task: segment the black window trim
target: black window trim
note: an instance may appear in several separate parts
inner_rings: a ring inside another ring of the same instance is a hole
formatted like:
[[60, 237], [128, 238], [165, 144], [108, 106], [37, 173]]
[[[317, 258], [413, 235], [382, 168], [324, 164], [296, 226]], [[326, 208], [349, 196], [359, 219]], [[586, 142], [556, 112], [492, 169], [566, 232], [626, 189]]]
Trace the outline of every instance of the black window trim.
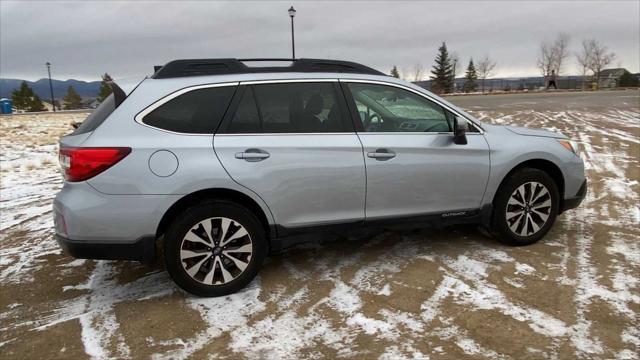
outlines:
[[[144, 123], [144, 117], [166, 103], [177, 97], [196, 90], [220, 87], [234, 86], [238, 87], [239, 82], [227, 82], [225, 83], [219, 83], [191, 86], [179, 89], [161, 98], [145, 108], [134, 116], [134, 121], [146, 127], [161, 131], [168, 133], [187, 136], [212, 136], [216, 132], [202, 133], [191, 133], [177, 132], [161, 128]], [[230, 102], [232, 104], [238, 92], [236, 87], [236, 90]], [[228, 106], [223, 119], [225, 118], [230, 106]]]
[[[146, 127], [172, 134], [191, 136], [210, 136], [215, 134], [239, 136], [262, 135], [279, 135], [283, 136], [292, 135], [330, 135], [364, 133], [360, 123], [356, 120], [360, 117], [354, 107], [353, 98], [347, 86], [348, 83], [365, 83], [389, 86], [404, 89], [435, 103], [451, 113], [468, 121], [479, 132], [469, 132], [468, 135], [484, 134], [485, 130], [476, 122], [447, 105], [428, 95], [406, 86], [390, 82], [375, 80], [340, 78], [303, 78], [301, 79], [276, 79], [260, 80], [238, 81], [190, 86], [176, 90], [151, 104], [133, 117], [136, 122]], [[343, 111], [348, 112], [342, 115], [351, 118], [354, 131], [349, 132], [305, 133], [244, 133], [240, 134], [220, 133], [220, 129], [226, 129], [231, 117], [235, 112], [245, 89], [250, 85], [286, 83], [296, 83], [299, 82], [332, 82], [343, 91], [335, 93], [338, 98], [342, 97], [346, 107]], [[176, 97], [188, 92], [206, 88], [221, 87], [223, 86], [234, 86], [238, 87], [222, 120], [214, 133], [184, 133], [167, 130], [143, 123], [144, 116]], [[451, 132], [444, 133], [434, 132], [381, 132], [368, 134], [422, 134], [426, 135], [451, 134]]]
[[[244, 81], [240, 82], [239, 87], [229, 107], [215, 134], [218, 136], [276, 136], [321, 135], [342, 135], [346, 134], [353, 135], [356, 131], [351, 120], [349, 105], [342, 90], [338, 78], [310, 78], [308, 79], [284, 79], [266, 80]], [[226, 132], [237, 110], [245, 91], [253, 91], [261, 126], [262, 128], [262, 115], [260, 111], [259, 101], [253, 85], [274, 84], [301, 83], [317, 83], [323, 82], [333, 83], [333, 89], [341, 111], [346, 126], [352, 125], [350, 131], [336, 132], [298, 132], [276, 133], [269, 132], [251, 133], [230, 133]]]

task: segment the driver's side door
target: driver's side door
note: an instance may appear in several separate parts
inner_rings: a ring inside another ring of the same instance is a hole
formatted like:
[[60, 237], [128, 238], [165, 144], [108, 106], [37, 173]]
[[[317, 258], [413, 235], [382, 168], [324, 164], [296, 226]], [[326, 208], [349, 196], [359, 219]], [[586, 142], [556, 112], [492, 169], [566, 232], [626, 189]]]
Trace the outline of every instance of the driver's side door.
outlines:
[[463, 210], [479, 209], [489, 175], [489, 148], [481, 132], [467, 132], [467, 145], [458, 145], [453, 142], [452, 121], [453, 112], [417, 93], [391, 84], [387, 85], [344, 80], [343, 88], [351, 107], [363, 148], [365, 160], [367, 184], [365, 214], [367, 220], [433, 214]]

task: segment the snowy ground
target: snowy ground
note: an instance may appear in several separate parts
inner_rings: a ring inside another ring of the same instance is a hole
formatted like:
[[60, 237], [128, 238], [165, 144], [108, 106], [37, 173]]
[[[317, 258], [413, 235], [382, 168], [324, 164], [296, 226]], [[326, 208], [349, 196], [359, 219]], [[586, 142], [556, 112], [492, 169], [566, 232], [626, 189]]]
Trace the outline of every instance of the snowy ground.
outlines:
[[590, 183], [588, 197], [580, 208], [564, 213], [544, 241], [529, 247], [512, 248], [500, 245], [471, 228], [442, 231], [391, 231], [295, 249], [269, 259], [255, 282], [240, 293], [223, 298], [200, 299], [177, 290], [165, 272], [133, 263], [77, 260], [61, 255], [54, 241], [50, 208], [53, 195], [61, 185], [56, 156], [56, 141], [82, 114], [1, 117], [0, 122], [0, 358], [239, 358], [306, 358], [329, 357], [398, 359], [403, 358], [606, 358], [637, 359], [640, 348], [640, 195], [640, 92], [634, 91], [594, 93], [456, 97], [449, 98], [489, 122], [558, 129], [580, 141]]

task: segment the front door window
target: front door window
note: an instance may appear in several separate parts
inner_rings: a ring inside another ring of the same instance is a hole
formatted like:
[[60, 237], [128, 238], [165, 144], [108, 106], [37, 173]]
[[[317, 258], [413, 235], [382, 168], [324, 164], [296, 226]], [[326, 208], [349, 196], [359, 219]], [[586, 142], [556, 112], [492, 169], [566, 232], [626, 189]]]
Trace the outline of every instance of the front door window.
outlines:
[[367, 132], [452, 132], [452, 120], [445, 110], [441, 106], [407, 90], [389, 86], [375, 84], [355, 83], [349, 83], [348, 87], [356, 104], [362, 126], [361, 129]]

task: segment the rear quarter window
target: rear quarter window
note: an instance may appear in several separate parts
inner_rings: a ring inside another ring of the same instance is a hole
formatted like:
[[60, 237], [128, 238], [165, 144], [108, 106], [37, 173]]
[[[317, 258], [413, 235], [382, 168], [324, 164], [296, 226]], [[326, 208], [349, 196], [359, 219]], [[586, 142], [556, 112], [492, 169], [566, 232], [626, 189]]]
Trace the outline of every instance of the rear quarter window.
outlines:
[[72, 134], [73, 135], [77, 135], [86, 133], [94, 131], [97, 127], [101, 125], [106, 119], [116, 108], [115, 99], [113, 94], [111, 94], [78, 126]]
[[225, 86], [221, 87], [217, 87], [194, 90], [181, 95], [166, 102], [142, 118], [142, 123], [157, 128], [174, 132], [190, 134], [213, 134], [217, 128], [226, 111], [237, 86]]

